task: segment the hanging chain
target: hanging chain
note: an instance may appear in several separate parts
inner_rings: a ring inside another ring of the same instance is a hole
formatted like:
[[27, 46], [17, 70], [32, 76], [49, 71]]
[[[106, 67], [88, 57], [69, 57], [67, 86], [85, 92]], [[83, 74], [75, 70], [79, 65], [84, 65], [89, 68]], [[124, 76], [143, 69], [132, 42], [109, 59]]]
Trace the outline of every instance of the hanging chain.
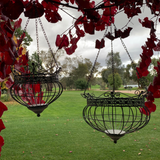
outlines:
[[25, 26], [23, 30], [23, 32], [18, 45], [18, 51], [19, 49], [19, 48], [25, 36], [26, 30], [27, 27], [30, 20], [29, 17], [26, 22]]
[[42, 31], [47, 42], [48, 46], [53, 58], [57, 68], [55, 69], [58, 70], [59, 69], [58, 64], [55, 57], [50, 44], [48, 38], [46, 34], [42, 23], [39, 17], [38, 20], [42, 29]]
[[[111, 50], [112, 64], [112, 71], [113, 85], [113, 94], [115, 90], [115, 73], [114, 60], [113, 46], [113, 40], [111, 40]], [[111, 36], [112, 34], [112, 23], [111, 10], [111, 6], [110, 9], [110, 24], [111, 22], [110, 30]], [[114, 23], [113, 22], [113, 24], [114, 24]]]
[[113, 84], [113, 93], [115, 90], [115, 73], [114, 62], [114, 58], [113, 45], [113, 40], [111, 40], [111, 49], [112, 63], [112, 70]]
[[[101, 40], [100, 48], [100, 49], [99, 49], [94, 62], [93, 65], [92, 69], [91, 70], [90, 75], [88, 77], [86, 88], [85, 88], [84, 93], [84, 95], [89, 85], [89, 83], [93, 74], [95, 67], [95, 66], [97, 62], [97, 60], [101, 50], [101, 47], [103, 45]], [[108, 29], [108, 25], [107, 27], [104, 34], [103, 39], [104, 39]]]
[[[140, 75], [136, 67], [136, 65], [132, 59], [126, 46], [121, 37], [120, 38], [121, 42], [127, 54], [128, 55], [131, 62], [131, 64], [136, 71], [139, 77], [140, 77]], [[139, 83], [147, 90], [147, 86], [146, 88], [145, 83], [143, 79], [141, 79], [143, 78], [139, 79]]]
[[37, 45], [37, 49], [38, 61], [38, 65], [40, 63], [39, 56], [40, 52], [39, 51], [39, 41], [38, 28], [38, 23], [37, 19], [35, 19], [36, 31], [36, 37]]

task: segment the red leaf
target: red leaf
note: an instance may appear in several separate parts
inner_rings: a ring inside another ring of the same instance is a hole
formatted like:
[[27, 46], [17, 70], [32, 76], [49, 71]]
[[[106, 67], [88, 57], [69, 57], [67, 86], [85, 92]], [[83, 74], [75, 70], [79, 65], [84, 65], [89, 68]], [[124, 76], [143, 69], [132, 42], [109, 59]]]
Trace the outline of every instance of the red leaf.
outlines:
[[103, 31], [105, 28], [105, 23], [100, 21], [98, 21], [95, 26], [96, 31]]
[[143, 72], [142, 75], [143, 76], [145, 77], [146, 76], [149, 74], [149, 71], [147, 70]]
[[4, 52], [3, 59], [5, 63], [5, 64], [9, 65], [13, 65], [14, 60], [12, 58], [9, 53], [10, 52]]
[[148, 101], [144, 103], [146, 104], [145, 105], [149, 110], [151, 112], [155, 112], [156, 108], [156, 106], [153, 102], [149, 101]]
[[160, 98], [160, 91], [158, 90], [153, 94], [154, 98]]
[[136, 67], [137, 73], [136, 72], [138, 79], [141, 78], [142, 78], [142, 73], [140, 68], [138, 67]]
[[72, 45], [71, 47], [65, 48], [66, 53], [69, 55], [73, 54], [75, 51], [77, 47], [77, 45]]
[[129, 27], [128, 28], [123, 31], [125, 32], [121, 32], [121, 38], [125, 38], [129, 36], [131, 31], [133, 28]]
[[0, 136], [0, 151], [1, 153], [1, 149], [4, 144], [4, 140], [2, 136]]
[[14, 82], [9, 78], [6, 83], [6, 87], [9, 89], [13, 84]]
[[37, 93], [41, 92], [41, 87], [39, 83], [38, 84], [34, 84], [34, 92]]
[[58, 21], [62, 20], [62, 19], [58, 12], [54, 12], [46, 11], [45, 14], [46, 12], [45, 16], [48, 21], [49, 22], [53, 23], [57, 23]]
[[12, 71], [11, 72], [11, 67], [12, 66], [8, 65], [6, 67], [6, 75], [9, 75]]
[[84, 37], [85, 35], [84, 31], [79, 29], [78, 25], [77, 27], [76, 25], [76, 33], [78, 37]]
[[[60, 5], [53, 2], [53, 3], [43, 1], [42, 4], [44, 8], [45, 12], [45, 16], [47, 20], [48, 21], [52, 23], [55, 23], [59, 21], [59, 20], [63, 20], [62, 19], [58, 12], [58, 6]], [[60, 2], [59, 0], [55, 0], [55, 1]]]
[[148, 88], [148, 91], [154, 93], [155, 93], [157, 89], [151, 84], [150, 84]]
[[79, 8], [79, 9], [83, 10], [85, 8], [93, 8], [94, 6], [95, 5], [89, 2], [91, 0], [84, 0], [86, 1], [79, 0], [75, 0], [75, 1], [77, 4]]
[[4, 123], [3, 122], [1, 118], [0, 120], [0, 133], [1, 131], [1, 130], [5, 129]]
[[95, 30], [95, 26], [93, 22], [92, 21], [88, 23], [87, 22], [83, 23], [84, 25], [84, 29], [86, 33], [90, 34], [94, 34]]
[[19, 20], [17, 20], [14, 24], [14, 28], [16, 29], [20, 27], [21, 25], [22, 19], [20, 17]]
[[72, 45], [76, 45], [80, 38], [78, 37], [79, 38], [74, 37], [76, 38], [72, 38], [70, 42]]
[[148, 20], [148, 17], [145, 17], [143, 23], [139, 18], [139, 21], [142, 25], [143, 27], [150, 28], [153, 26], [153, 21]]
[[24, 7], [23, 4], [21, 0], [18, 0], [14, 1], [10, 0], [3, 8], [2, 10], [3, 14], [11, 19], [17, 19], [23, 11]]
[[2, 32], [0, 35], [0, 46], [1, 46], [0, 50], [3, 51], [2, 48], [2, 46], [5, 46], [7, 44], [8, 40], [4, 35]]
[[8, 109], [5, 104], [3, 104], [0, 100], [0, 118], [2, 116], [3, 112], [8, 110]]
[[71, 3], [74, 4], [74, 0], [70, 0]]
[[58, 46], [60, 50], [62, 47], [67, 47], [69, 45], [69, 41], [67, 36], [65, 35], [62, 36], [64, 37], [60, 37], [60, 35], [57, 35], [56, 42], [56, 46]]
[[96, 40], [96, 44], [95, 48], [100, 49], [104, 47], [105, 47], [105, 43], [104, 39], [100, 40], [102, 41]]
[[147, 98], [148, 101], [150, 101], [154, 102], [154, 98], [152, 93], [150, 92], [149, 92], [146, 98]]
[[25, 6], [26, 11], [24, 13], [26, 17], [32, 18], [36, 18], [40, 17], [44, 14], [44, 10], [43, 5], [41, 5], [38, 1], [34, 1], [34, 3], [30, 2], [26, 4], [28, 5]]
[[144, 114], [149, 116], [150, 114], [151, 113], [147, 110], [143, 108], [140, 108], [140, 112]]
[[8, 3], [10, 0], [1, 0], [0, 3], [2, 6]]
[[159, 46], [155, 46], [157, 47], [153, 48], [154, 51], [160, 51], [160, 47]]
[[113, 36], [112, 35], [109, 31], [106, 35], [107, 38], [111, 40], [114, 40], [116, 38]]

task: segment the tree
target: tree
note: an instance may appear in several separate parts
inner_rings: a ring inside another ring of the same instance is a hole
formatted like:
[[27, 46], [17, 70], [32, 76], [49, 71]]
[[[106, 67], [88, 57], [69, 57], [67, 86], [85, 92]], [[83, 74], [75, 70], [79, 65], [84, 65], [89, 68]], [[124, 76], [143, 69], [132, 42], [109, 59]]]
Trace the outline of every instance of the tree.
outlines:
[[[29, 35], [27, 31], [25, 31], [25, 37], [23, 39], [22, 44], [24, 48], [25, 46], [25, 48], [30, 45], [30, 44], [33, 40], [30, 35]], [[21, 27], [20, 27], [16, 29], [14, 34], [18, 40], [20, 39], [24, 31], [23, 31]]]
[[35, 52], [29, 57], [28, 66], [29, 64], [29, 69], [32, 73], [33, 69], [33, 65], [34, 63], [34, 67], [35, 71], [38, 71], [40, 69], [44, 69], [43, 65], [42, 67], [42, 62], [40, 58], [38, 53], [36, 52]]
[[[70, 88], [75, 88], [74, 82], [79, 79], [88, 79], [88, 75], [89, 76], [93, 65], [91, 61], [88, 59], [87, 58], [83, 59], [84, 58], [80, 56], [76, 56], [74, 57], [66, 57], [62, 63], [62, 71], [67, 78], [65, 79], [63, 77], [63, 84], [65, 80], [67, 82], [65, 84]], [[100, 66], [100, 63], [97, 62], [95, 65], [93, 72], [93, 73], [90, 79], [90, 83], [88, 84], [92, 85], [96, 83], [95, 82], [96, 73], [98, 73], [98, 70]]]
[[122, 62], [120, 57], [119, 52], [117, 52], [113, 53], [113, 60], [112, 57], [112, 53], [111, 52], [109, 53], [108, 54], [105, 61], [106, 61], [107, 69], [111, 70], [110, 71], [111, 73], [113, 69], [112, 68], [112, 62], [114, 66], [114, 72], [119, 73], [121, 76], [123, 73], [123, 69]]
[[[43, 51], [40, 51], [39, 55], [40, 59], [41, 60], [43, 64], [45, 69], [48, 70], [49, 74], [50, 73], [56, 72], [55, 71], [57, 67], [57, 65], [60, 67], [62, 67], [62, 70], [64, 68], [62, 63], [61, 60], [62, 62], [61, 57], [65, 56], [64, 55], [64, 51], [62, 50], [58, 50], [56, 53], [52, 48], [52, 53], [51, 50], [45, 51], [41, 50]], [[62, 72], [64, 73], [64, 69]]]
[[103, 69], [101, 72], [102, 78], [105, 83], [108, 83], [108, 76], [112, 73], [110, 68], [106, 68], [108, 69]]
[[75, 82], [75, 86], [77, 89], [81, 89], [82, 90], [87, 88], [87, 83], [86, 79], [77, 79]]
[[122, 82], [120, 75], [118, 73], [114, 73], [114, 82], [113, 79], [113, 74], [111, 74], [108, 76], [108, 80], [109, 86], [110, 87], [113, 89], [113, 85], [115, 90], [116, 90], [121, 86]]

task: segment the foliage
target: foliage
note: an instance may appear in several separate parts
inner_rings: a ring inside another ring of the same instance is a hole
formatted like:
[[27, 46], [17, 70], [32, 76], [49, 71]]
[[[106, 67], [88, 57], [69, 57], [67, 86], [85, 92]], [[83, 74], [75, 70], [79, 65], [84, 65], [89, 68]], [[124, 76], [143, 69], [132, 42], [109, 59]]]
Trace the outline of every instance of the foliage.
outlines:
[[[58, 66], [63, 68], [66, 67], [62, 65], [65, 65], [61, 63], [61, 57], [65, 56], [64, 55], [64, 51], [62, 49], [60, 50], [59, 50], [56, 52], [52, 50], [51, 52], [51, 50], [45, 51], [41, 50], [43, 51], [40, 51], [39, 55], [40, 59], [44, 66], [46, 70], [48, 70], [49, 73], [53, 73], [56, 69], [58, 64]], [[62, 71], [63, 73], [65, 72], [63, 71]]]
[[108, 69], [104, 69], [101, 71], [102, 79], [105, 83], [108, 83], [108, 76], [112, 73], [111, 70], [112, 69], [106, 68]]
[[116, 91], [120, 86], [121, 88], [122, 81], [120, 75], [118, 73], [114, 73], [114, 80], [113, 78], [113, 74], [111, 74], [108, 76], [108, 80], [109, 88], [110, 86], [113, 90], [113, 86]]
[[34, 64], [35, 71], [36, 69], [38, 72], [38, 68], [41, 67], [42, 70], [44, 68], [42, 64], [42, 60], [40, 58], [38, 53], [36, 52], [35, 52], [29, 57], [28, 66], [29, 64], [29, 69], [32, 73], [33, 65]]
[[[66, 87], [71, 88], [71, 89], [76, 88], [75, 83], [73, 83], [79, 79], [88, 79], [88, 74], [89, 76], [92, 68], [92, 62], [88, 59], [86, 58], [84, 59], [81, 57], [76, 56], [78, 57], [68, 58], [70, 57], [65, 58], [64, 62], [62, 62], [62, 73], [64, 73], [66, 77], [65, 79], [64, 76], [61, 80], [62, 83], [66, 85]], [[95, 66], [94, 70], [89, 82], [90, 82], [91, 85], [94, 85], [96, 82], [96, 75], [94, 75], [98, 70], [99, 66], [100, 68], [100, 63], [97, 62]]]
[[112, 53], [111, 52], [109, 53], [108, 54], [105, 61], [106, 61], [107, 68], [112, 69], [112, 65], [114, 65], [114, 71], [120, 74], [122, 73], [122, 62], [120, 57], [119, 52], [117, 52], [113, 53], [113, 60], [112, 57]]
[[[24, 36], [23, 40], [21, 44], [24, 46], [22, 47], [26, 47], [30, 45], [30, 44], [33, 40], [29, 34], [27, 34], [29, 33], [25, 31], [25, 38]], [[16, 29], [14, 33], [15, 37], [19, 40], [21, 39], [21, 35], [22, 36], [24, 31], [23, 31], [21, 27], [20, 27]]]
[[87, 88], [87, 81], [84, 79], [77, 79], [75, 82], [75, 86], [78, 90], [79, 89], [83, 90]]
[[[128, 17], [128, 23], [123, 25], [125, 26], [120, 29], [115, 27], [112, 34], [109, 29], [102, 40], [95, 40], [95, 48], [100, 49], [104, 47], [106, 38], [113, 40], [117, 38], [125, 38], [129, 36], [133, 28], [127, 25], [131, 23], [135, 16], [142, 14], [145, 6], [149, 9], [152, 15], [153, 15], [150, 20], [147, 16], [143, 20], [139, 18], [139, 23], [144, 27], [149, 29], [149, 37], [145, 43], [142, 47], [141, 61], [137, 69], [140, 74], [137, 74], [138, 78], [146, 77], [149, 73], [148, 69], [151, 63], [151, 58], [153, 55], [153, 50], [157, 51], [160, 50], [160, 41], [156, 35], [156, 27], [159, 22], [159, 18], [158, 17], [160, 13], [159, 6], [160, 8], [160, 1], [147, 1], [146, 0], [144, 4], [143, 1], [135, 0], [128, 1], [128, 0], [119, 1], [115, 0], [109, 1], [104, 0], [97, 4], [96, 1], [92, 1], [86, 0], [87, 1], [77, 0], [64, 0], [60, 1], [44, 0], [38, 3], [38, 0], [34, 1], [18, 0], [0, 0], [0, 29], [0, 61], [0, 78], [3, 80], [7, 78], [7, 85], [10, 86], [14, 82], [10, 79], [11, 69], [11, 65], [14, 65], [14, 67], [24, 73], [25, 73], [23, 66], [26, 66], [28, 61], [28, 55], [22, 55], [22, 50], [21, 46], [18, 51], [16, 50], [17, 46], [13, 40], [13, 35], [16, 29], [20, 27], [21, 19], [15, 22], [14, 27], [11, 23], [11, 20], [15, 20], [18, 19], [22, 12], [23, 12], [26, 17], [31, 18], [36, 18], [40, 17], [44, 15], [47, 21], [52, 23], [56, 23], [62, 20], [63, 16], [61, 14], [60, 9], [62, 9], [62, 6], [71, 8], [76, 10], [80, 12], [77, 17], [71, 16], [73, 19], [73, 24], [62, 34], [57, 36], [56, 41], [56, 45], [59, 49], [63, 48], [69, 56], [74, 53], [77, 48], [77, 44], [81, 38], [88, 34], [93, 35], [97, 31], [101, 32], [106, 30], [110, 26], [114, 23], [116, 17], [114, 16], [122, 12]], [[154, 80], [149, 87], [148, 92], [150, 93], [147, 99], [151, 105], [147, 105], [151, 112], [155, 111], [155, 105], [153, 105], [154, 98], [160, 98], [159, 89], [159, 80], [160, 70], [156, 66], [157, 75], [152, 79]], [[21, 43], [18, 41], [18, 45]], [[157, 66], [159, 67], [159, 61]]]

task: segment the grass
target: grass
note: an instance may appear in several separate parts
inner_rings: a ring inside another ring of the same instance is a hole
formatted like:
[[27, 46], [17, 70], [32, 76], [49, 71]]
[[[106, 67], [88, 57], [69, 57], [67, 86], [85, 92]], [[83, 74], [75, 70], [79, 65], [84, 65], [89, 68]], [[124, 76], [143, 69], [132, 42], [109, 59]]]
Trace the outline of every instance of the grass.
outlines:
[[[159, 137], [160, 123], [159, 117], [160, 111], [159, 107], [160, 105], [160, 100], [156, 100], [157, 108], [156, 112], [152, 114], [151, 119], [148, 125], [142, 129], [134, 133], [126, 135], [119, 140], [118, 140], [117, 144], [114, 144], [109, 137], [104, 134], [94, 130], [90, 126], [85, 123], [82, 117], [82, 111], [86, 104], [86, 100], [80, 96], [81, 91], [64, 91], [60, 98], [48, 107], [41, 115], [41, 117], [36, 117], [36, 115], [25, 107], [18, 104], [14, 102], [10, 102], [6, 103], [8, 107], [8, 111], [4, 112], [2, 118], [6, 127], [7, 128], [0, 133], [3, 137], [5, 141], [4, 147], [3, 145], [0, 160], [40, 160], [44, 159], [49, 160], [122, 160], [133, 160], [137, 159], [146, 160], [160, 160], [160, 135]], [[103, 92], [95, 92], [99, 94]]]
[[[130, 89], [125, 89], [123, 85], [121, 85], [121, 87], [117, 90], [137, 90], [139, 88], [135, 87], [134, 87]], [[100, 89], [100, 85], [95, 85], [90, 88], [93, 90]], [[106, 86], [106, 90], [109, 90], [107, 88], [107, 84]]]

